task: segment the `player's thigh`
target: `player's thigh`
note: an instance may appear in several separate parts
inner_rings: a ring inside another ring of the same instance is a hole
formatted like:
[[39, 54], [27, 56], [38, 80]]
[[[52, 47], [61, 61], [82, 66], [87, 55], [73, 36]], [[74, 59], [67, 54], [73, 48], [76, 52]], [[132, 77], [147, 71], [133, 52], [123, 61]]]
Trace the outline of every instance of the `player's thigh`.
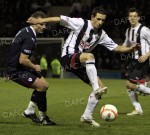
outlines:
[[31, 86], [32, 88], [37, 90], [38, 91], [46, 91], [47, 90], [49, 86], [47, 81], [42, 77], [43, 78], [36, 78], [36, 79]]
[[23, 86], [28, 88], [32, 88], [37, 90], [40, 91], [44, 91], [46, 90], [48, 86], [46, 85], [45, 81], [42, 77], [42, 75], [39, 79], [38, 76], [38, 75], [30, 73], [32, 72], [26, 71], [18, 71], [20, 72], [16, 72], [10, 75], [10, 79]]
[[32, 89], [33, 88], [39, 91], [44, 91], [48, 89], [48, 83], [42, 75], [41, 72], [33, 70], [28, 71], [33, 75], [36, 76], [36, 79], [32, 85]]
[[81, 64], [80, 61], [79, 57], [80, 58], [81, 53], [77, 53], [70, 55], [66, 55], [62, 57], [60, 61], [62, 66], [64, 70], [69, 71], [73, 70], [71, 69], [76, 69], [80, 68]]
[[81, 53], [80, 57], [80, 61], [81, 63], [85, 63], [87, 60], [91, 60], [94, 59], [94, 55], [91, 53]]

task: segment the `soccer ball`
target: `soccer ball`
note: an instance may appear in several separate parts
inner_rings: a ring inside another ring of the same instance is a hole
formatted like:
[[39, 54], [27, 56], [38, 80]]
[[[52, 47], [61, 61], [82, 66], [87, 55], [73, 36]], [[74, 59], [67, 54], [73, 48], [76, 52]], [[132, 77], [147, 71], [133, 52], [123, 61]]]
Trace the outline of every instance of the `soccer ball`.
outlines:
[[113, 121], [117, 118], [118, 114], [117, 108], [113, 105], [109, 104], [107, 104], [103, 106], [100, 111], [100, 115], [103, 120], [108, 121]]

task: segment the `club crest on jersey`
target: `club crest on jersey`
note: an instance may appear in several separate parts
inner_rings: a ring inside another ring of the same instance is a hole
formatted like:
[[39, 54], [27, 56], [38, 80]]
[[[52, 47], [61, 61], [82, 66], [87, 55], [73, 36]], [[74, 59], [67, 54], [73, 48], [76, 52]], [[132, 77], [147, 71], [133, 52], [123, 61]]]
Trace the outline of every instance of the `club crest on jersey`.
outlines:
[[32, 78], [28, 78], [28, 82], [32, 82]]
[[88, 49], [89, 48], [89, 44], [86, 42], [82, 40], [80, 42], [80, 47], [83, 49]]

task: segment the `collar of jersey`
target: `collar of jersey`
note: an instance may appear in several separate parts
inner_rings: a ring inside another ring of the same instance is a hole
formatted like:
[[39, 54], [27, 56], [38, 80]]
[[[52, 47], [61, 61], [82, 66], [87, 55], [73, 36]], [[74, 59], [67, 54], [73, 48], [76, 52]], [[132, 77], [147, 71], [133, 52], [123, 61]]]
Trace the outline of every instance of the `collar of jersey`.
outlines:
[[31, 25], [30, 27], [32, 30], [36, 38], [36, 33], [33, 27]]
[[137, 26], [133, 28], [131, 26], [131, 30], [133, 30], [140, 27], [141, 23], [140, 22], [138, 26], [137, 24]]

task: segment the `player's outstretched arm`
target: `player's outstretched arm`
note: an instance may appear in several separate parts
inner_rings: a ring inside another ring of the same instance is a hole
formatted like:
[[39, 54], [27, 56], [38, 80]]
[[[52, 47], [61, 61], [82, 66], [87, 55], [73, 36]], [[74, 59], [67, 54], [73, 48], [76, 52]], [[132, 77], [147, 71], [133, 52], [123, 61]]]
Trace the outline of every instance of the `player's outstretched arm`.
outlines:
[[122, 53], [131, 52], [139, 49], [140, 48], [139, 44], [135, 44], [135, 45], [130, 46], [132, 47], [128, 47], [121, 45], [123, 46], [118, 45], [114, 50], [116, 52]]
[[28, 18], [29, 19], [25, 22], [32, 24], [38, 24], [52, 22], [60, 22], [60, 17], [55, 17], [41, 18], [37, 18], [32, 17]]

